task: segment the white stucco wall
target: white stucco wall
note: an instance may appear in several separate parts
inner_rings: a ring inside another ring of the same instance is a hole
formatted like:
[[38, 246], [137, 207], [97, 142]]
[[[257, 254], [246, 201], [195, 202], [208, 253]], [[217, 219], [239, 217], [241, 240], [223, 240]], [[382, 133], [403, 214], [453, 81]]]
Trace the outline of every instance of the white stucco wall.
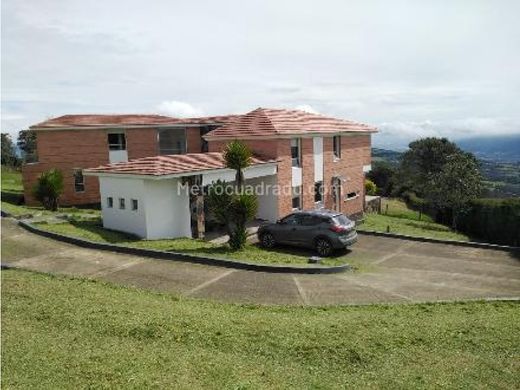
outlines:
[[314, 182], [323, 181], [323, 137], [313, 137], [313, 143], [314, 165]]
[[[146, 237], [147, 232], [146, 229], [145, 192], [144, 181], [141, 179], [115, 178], [111, 177], [99, 177], [102, 210], [103, 226], [106, 228], [135, 234], [141, 237]], [[131, 210], [131, 199], [137, 199], [139, 207], [136, 211]], [[119, 198], [125, 198], [125, 209], [121, 210], [119, 207]], [[108, 208], [107, 197], [113, 197], [113, 208]]]
[[278, 202], [276, 194], [274, 194], [274, 186], [277, 184], [276, 175], [272, 175], [259, 178], [249, 179], [245, 181], [246, 186], [247, 185], [259, 186], [262, 182], [264, 184], [263, 188], [265, 189], [264, 193], [257, 193], [258, 205], [258, 209], [257, 213], [256, 218], [262, 219], [274, 222], [278, 219]]
[[146, 206], [146, 222], [147, 238], [152, 239], [186, 237], [191, 237], [191, 223], [189, 205], [189, 195], [177, 186], [180, 178], [164, 180], [145, 180]]

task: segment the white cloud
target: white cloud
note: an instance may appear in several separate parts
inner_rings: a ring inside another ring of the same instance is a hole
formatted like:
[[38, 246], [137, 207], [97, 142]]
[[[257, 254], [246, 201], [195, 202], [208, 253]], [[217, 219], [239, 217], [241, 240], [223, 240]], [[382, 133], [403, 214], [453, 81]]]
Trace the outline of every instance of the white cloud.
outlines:
[[203, 115], [203, 111], [195, 107], [188, 103], [184, 102], [171, 100], [172, 101], [164, 101], [156, 108], [160, 113], [169, 115], [177, 117], [195, 117]]
[[299, 105], [294, 108], [297, 110], [299, 110], [314, 114], [319, 114], [319, 112], [313, 108], [313, 107], [307, 104], [302, 104], [304, 105]]

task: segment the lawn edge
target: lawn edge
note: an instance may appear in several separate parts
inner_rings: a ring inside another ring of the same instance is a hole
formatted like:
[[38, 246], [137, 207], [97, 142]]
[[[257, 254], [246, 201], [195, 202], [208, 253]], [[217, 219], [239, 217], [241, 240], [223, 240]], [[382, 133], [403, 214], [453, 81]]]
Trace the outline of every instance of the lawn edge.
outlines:
[[427, 237], [416, 236], [394, 233], [384, 232], [369, 230], [361, 230], [358, 228], [357, 230], [358, 234], [370, 235], [375, 236], [381, 236], [390, 238], [403, 239], [415, 241], [437, 243], [461, 246], [479, 248], [502, 250], [512, 252], [520, 252], [520, 247], [510, 246], [497, 244], [485, 243], [470, 241], [461, 241], [457, 240], [443, 239]]
[[159, 250], [139, 248], [114, 244], [96, 242], [76, 237], [64, 235], [39, 228], [27, 221], [19, 220], [18, 225], [30, 232], [41, 236], [79, 246], [84, 248], [108, 251], [166, 260], [187, 262], [215, 266], [253, 271], [275, 273], [323, 274], [340, 273], [351, 269], [350, 265], [346, 264], [335, 266], [303, 266], [271, 265], [256, 263], [252, 263], [245, 261], [228, 260], [197, 255], [193, 255], [177, 252], [168, 252]]

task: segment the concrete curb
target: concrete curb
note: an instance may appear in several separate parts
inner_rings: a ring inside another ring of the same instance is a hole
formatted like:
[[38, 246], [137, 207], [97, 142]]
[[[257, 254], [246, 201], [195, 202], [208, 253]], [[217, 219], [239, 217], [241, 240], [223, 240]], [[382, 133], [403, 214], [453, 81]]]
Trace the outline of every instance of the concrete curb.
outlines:
[[486, 243], [475, 242], [467, 241], [447, 240], [431, 238], [412, 236], [400, 234], [374, 231], [358, 230], [358, 234], [387, 237], [390, 238], [404, 239], [408, 240], [424, 242], [437, 243], [469, 247], [489, 249], [501, 250], [513, 252], [520, 252], [520, 247], [502, 245]]
[[78, 238], [63, 235], [41, 229], [28, 222], [22, 221], [18, 221], [19, 226], [34, 234], [90, 249], [104, 250], [113, 252], [160, 259], [186, 262], [246, 270], [262, 272], [279, 273], [320, 274], [328, 274], [344, 272], [352, 268], [347, 264], [336, 266], [315, 266], [303, 267], [279, 265], [268, 265], [221, 259], [188, 254], [130, 247], [112, 244], [95, 242]]

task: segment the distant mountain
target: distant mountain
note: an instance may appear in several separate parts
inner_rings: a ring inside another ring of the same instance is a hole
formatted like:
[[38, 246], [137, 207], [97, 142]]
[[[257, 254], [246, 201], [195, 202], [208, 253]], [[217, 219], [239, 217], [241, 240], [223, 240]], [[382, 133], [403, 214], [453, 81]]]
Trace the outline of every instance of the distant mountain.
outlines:
[[372, 148], [372, 161], [382, 161], [387, 162], [391, 164], [398, 164], [399, 160], [400, 157], [402, 153], [397, 151], [378, 148]]
[[457, 140], [456, 143], [460, 148], [466, 151], [474, 153], [479, 159], [506, 162], [520, 162], [520, 134], [515, 135], [488, 137], [490, 136], [475, 137]]

